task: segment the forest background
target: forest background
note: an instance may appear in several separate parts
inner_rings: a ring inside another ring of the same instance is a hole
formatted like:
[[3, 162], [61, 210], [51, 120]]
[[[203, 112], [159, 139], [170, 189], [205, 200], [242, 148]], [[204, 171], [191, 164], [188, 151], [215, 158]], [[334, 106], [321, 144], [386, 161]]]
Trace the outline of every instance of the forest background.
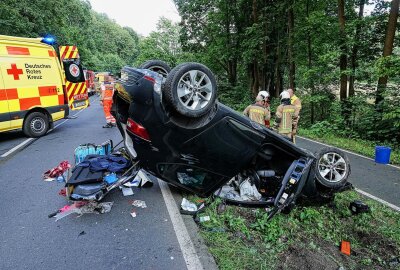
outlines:
[[275, 110], [280, 92], [289, 87], [295, 89], [303, 104], [300, 122], [302, 134], [341, 145], [345, 141], [352, 150], [362, 152], [371, 145], [382, 144], [392, 146], [394, 151], [399, 151], [400, 141], [400, 69], [399, 0], [279, 0], [173, 0], [182, 19], [179, 24], [161, 17], [156, 30], [146, 37], [139, 36], [132, 28], [120, 26], [106, 15], [94, 12], [88, 0], [1, 0], [0, 5], [0, 34], [17, 36], [34, 37], [53, 34], [60, 45], [77, 45], [84, 65], [90, 70], [118, 72], [125, 65], [136, 66], [150, 59], [161, 59], [173, 66], [183, 62], [192, 61], [201, 62], [211, 68], [218, 80], [219, 100], [239, 111], [254, 101], [254, 97], [259, 90], [268, 90], [271, 95], [271, 110]]

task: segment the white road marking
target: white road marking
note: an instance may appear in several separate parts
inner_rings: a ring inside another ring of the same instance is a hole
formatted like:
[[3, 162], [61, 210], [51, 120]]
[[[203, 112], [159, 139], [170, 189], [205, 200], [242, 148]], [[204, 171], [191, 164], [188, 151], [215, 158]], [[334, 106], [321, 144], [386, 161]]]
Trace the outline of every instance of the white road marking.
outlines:
[[395, 210], [400, 212], [400, 207], [397, 206], [386, 201], [375, 196], [357, 188], [355, 188], [356, 191], [363, 195], [379, 202]]
[[194, 246], [189, 235], [178, 208], [173, 197], [169, 187], [167, 183], [159, 179], [158, 178], [158, 182], [173, 226], [176, 235], [188, 270], [200, 270], [204, 269], [197, 254]]
[[[5, 153], [0, 156], [2, 158], [6, 157], [11, 154], [13, 153], [24, 146], [28, 143], [34, 140], [39, 139], [37, 138], [29, 138], [24, 141], [11, 149]], [[58, 124], [54, 126], [55, 127], [51, 129], [47, 132], [49, 133], [69, 120], [71, 119], [65, 119], [65, 120]], [[74, 115], [72, 116], [76, 116], [88, 108], [88, 107], [78, 112]], [[96, 101], [97, 99], [93, 100]]]
[[29, 138], [27, 139], [21, 143], [11, 149], [5, 153], [1, 155], [2, 158], [6, 157], [19, 149], [28, 143], [36, 139], [34, 138]]
[[[375, 162], [375, 160], [369, 157], [364, 156], [360, 154], [347, 150], [334, 146], [323, 143], [307, 138], [300, 136], [296, 136], [302, 139], [316, 143], [322, 145], [329, 147], [334, 147], [339, 149], [345, 152], [362, 158], [370, 160]], [[398, 169], [400, 169], [400, 167], [395, 165], [389, 164], [385, 164], [388, 166]]]

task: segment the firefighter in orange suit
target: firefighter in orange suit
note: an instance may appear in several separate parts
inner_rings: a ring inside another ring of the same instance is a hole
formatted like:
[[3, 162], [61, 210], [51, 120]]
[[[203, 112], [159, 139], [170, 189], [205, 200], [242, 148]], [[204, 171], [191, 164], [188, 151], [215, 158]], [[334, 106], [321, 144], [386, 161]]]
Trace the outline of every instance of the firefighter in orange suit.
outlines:
[[290, 95], [288, 91], [283, 91], [281, 94], [281, 103], [278, 107], [276, 111], [275, 126], [278, 129], [278, 133], [289, 138], [293, 141], [293, 130], [297, 130], [298, 114], [298, 110], [295, 106], [291, 104]]
[[101, 85], [101, 99], [100, 99], [102, 103], [107, 123], [102, 127], [105, 128], [111, 128], [116, 126], [116, 122], [115, 118], [111, 115], [111, 110], [113, 99], [114, 89], [114, 85], [113, 80], [111, 76], [107, 76], [104, 81]]
[[[298, 120], [300, 119], [300, 111], [302, 107], [301, 101], [294, 93], [293, 89], [288, 89], [287, 92], [288, 92], [290, 96], [291, 104], [295, 106], [296, 110], [297, 110]], [[296, 126], [296, 127], [292, 132], [292, 139], [295, 144], [295, 137], [297, 133], [297, 128], [298, 122]]]

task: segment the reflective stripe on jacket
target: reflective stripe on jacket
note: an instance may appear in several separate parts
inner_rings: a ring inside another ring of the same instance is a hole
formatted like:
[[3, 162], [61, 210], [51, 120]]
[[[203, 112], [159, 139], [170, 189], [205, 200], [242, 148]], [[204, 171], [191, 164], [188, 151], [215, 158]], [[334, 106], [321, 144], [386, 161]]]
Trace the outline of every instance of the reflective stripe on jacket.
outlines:
[[294, 128], [296, 128], [297, 124], [298, 112], [297, 108], [293, 105], [284, 105], [282, 104], [278, 106], [276, 113], [276, 117], [279, 123], [278, 132], [282, 134], [286, 134], [291, 133]]
[[103, 100], [112, 100], [112, 99], [114, 92], [114, 85], [112, 84], [103, 84], [101, 88], [104, 93], [103, 96]]

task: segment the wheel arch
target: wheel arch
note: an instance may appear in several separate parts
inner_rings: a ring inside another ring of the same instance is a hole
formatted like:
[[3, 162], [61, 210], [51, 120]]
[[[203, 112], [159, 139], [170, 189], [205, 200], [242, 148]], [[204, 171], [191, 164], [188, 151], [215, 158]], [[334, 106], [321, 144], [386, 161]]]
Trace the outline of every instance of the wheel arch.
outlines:
[[34, 112], [38, 112], [42, 113], [47, 116], [50, 124], [50, 128], [52, 128], [53, 123], [53, 119], [52, 116], [48, 110], [42, 107], [34, 107], [29, 110], [28, 110], [24, 116], [23, 123], [22, 125], [23, 127], [28, 116], [29, 115]]

